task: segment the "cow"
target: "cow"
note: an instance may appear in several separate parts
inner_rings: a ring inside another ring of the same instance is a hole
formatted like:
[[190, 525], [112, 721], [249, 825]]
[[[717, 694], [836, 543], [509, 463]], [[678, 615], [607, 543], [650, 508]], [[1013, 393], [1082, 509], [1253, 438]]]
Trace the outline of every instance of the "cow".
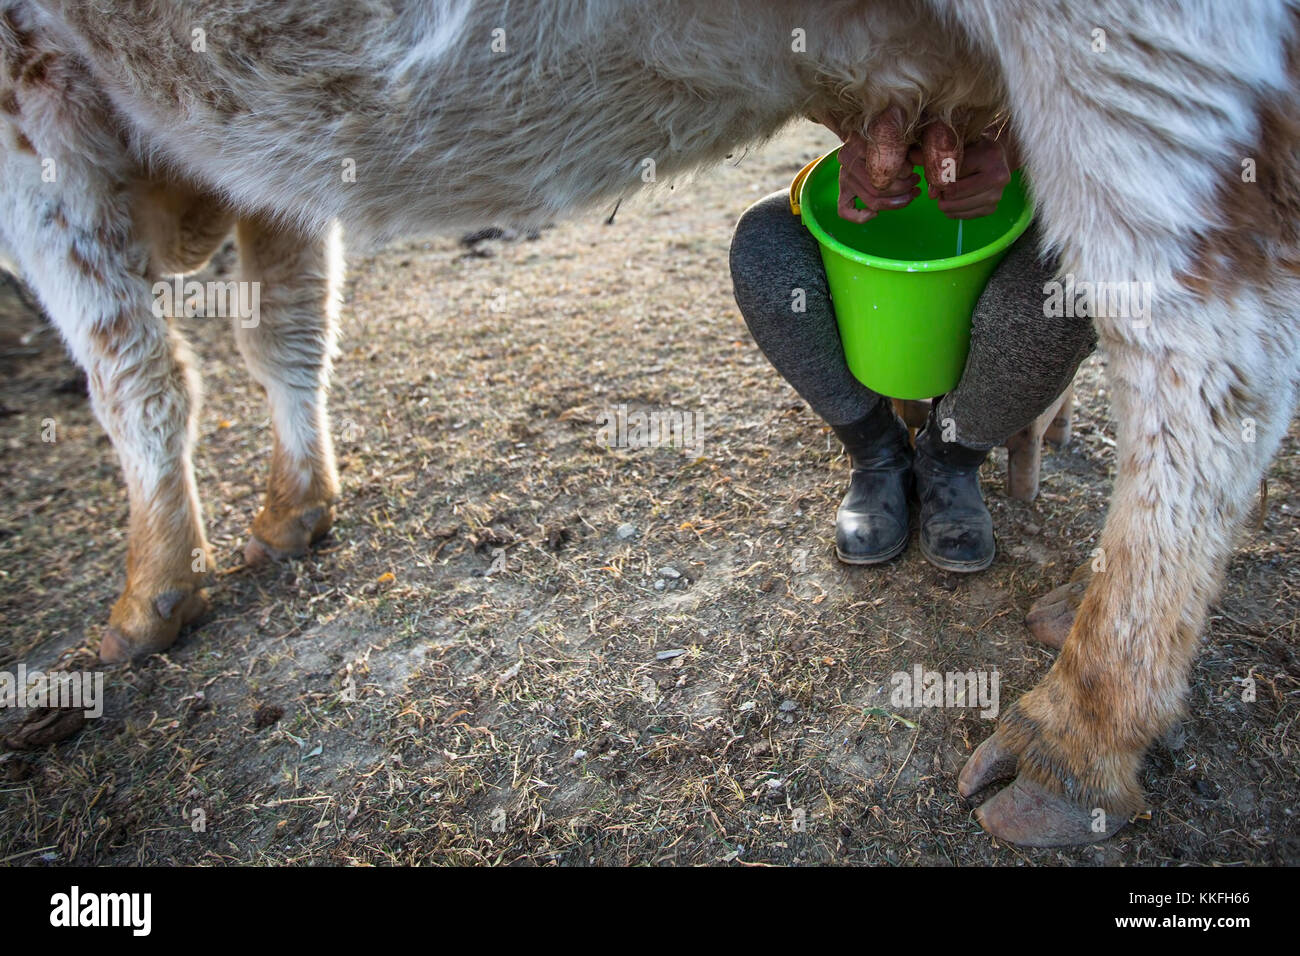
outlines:
[[1201, 630], [1250, 494], [1286, 431], [1300, 376], [1300, 18], [1294, 2], [992, 0], [555, 0], [530, 5], [497, 0], [0, 0], [0, 117], [3, 121], [0, 238], [86, 372], [94, 409], [119, 454], [131, 505], [125, 585], [102, 634], [101, 658], [117, 662], [166, 649], [204, 607], [203, 575], [212, 568], [191, 463], [199, 382], [183, 341], [153, 293], [158, 278], [195, 269], [233, 227], [244, 281], [261, 283], [258, 321], [233, 321], [237, 346], [268, 399], [273, 429], [268, 491], [245, 548], [249, 562], [298, 554], [329, 529], [340, 492], [325, 409], [345, 237], [366, 243], [503, 221], [536, 225], [576, 208], [612, 202], [640, 185], [647, 158], [665, 180], [771, 136], [798, 115], [823, 116], [872, 136], [879, 156], [915, 140], [953, 151], [1000, 115], [1009, 119], [1033, 187], [1044, 245], [1078, 282], [1139, 283], [1153, 291], [1148, 321], [1095, 315], [1119, 428], [1117, 478], [1100, 546], [1106, 560], [1077, 603], [1056, 616], [1063, 646], [1045, 679], [1006, 710], [995, 732], [970, 757], [957, 782], [981, 822], [990, 834], [1026, 846], [1080, 843], [1108, 836], [1143, 804], [1137, 771], [1146, 748], [1178, 720]]

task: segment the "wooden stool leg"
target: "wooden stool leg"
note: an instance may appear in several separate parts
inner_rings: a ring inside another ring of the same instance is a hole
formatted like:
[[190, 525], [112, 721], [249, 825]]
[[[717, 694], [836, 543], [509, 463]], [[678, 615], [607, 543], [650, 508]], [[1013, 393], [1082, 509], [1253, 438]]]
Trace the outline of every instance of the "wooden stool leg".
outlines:
[[892, 398], [890, 401], [896, 415], [907, 424], [907, 415], [906, 400]]
[[925, 399], [915, 400], [890, 399], [896, 413], [908, 427], [910, 438], [914, 441], [917, 433], [925, 424], [928, 418], [932, 400]]
[[1044, 437], [1058, 444], [1068, 441], [1072, 424], [1073, 382], [1058, 399], [1031, 424], [1007, 439], [1008, 463], [1007, 492], [1010, 497], [1030, 502], [1037, 496], [1040, 475], [1042, 444]]
[[1058, 446], [1068, 443], [1071, 436], [1072, 426], [1074, 387], [1073, 382], [1067, 388], [1057, 403], [1053, 417], [1044, 433], [1044, 437]]
[[1032, 501], [1038, 494], [1044, 416], [1008, 438], [1005, 444], [1008, 452], [1007, 477], [1007, 492], [1010, 497], [1024, 501]]

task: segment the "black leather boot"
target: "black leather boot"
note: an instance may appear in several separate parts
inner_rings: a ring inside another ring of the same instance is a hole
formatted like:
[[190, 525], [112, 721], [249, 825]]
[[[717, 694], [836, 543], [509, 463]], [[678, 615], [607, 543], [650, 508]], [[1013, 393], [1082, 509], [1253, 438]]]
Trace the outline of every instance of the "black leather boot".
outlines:
[[905, 551], [909, 537], [908, 493], [911, 481], [912, 453], [906, 427], [895, 415], [888, 401], [882, 399], [876, 408], [860, 421], [844, 426], [832, 426], [851, 458], [850, 484], [836, 514], [836, 554], [842, 562], [861, 565], [883, 563]]
[[981, 493], [977, 471], [989, 452], [941, 440], [942, 430], [932, 416], [916, 439], [914, 471], [916, 492], [919, 502], [920, 546], [923, 556], [934, 565], [948, 571], [967, 573], [983, 570], [991, 564], [995, 555], [995, 542], [991, 517]]

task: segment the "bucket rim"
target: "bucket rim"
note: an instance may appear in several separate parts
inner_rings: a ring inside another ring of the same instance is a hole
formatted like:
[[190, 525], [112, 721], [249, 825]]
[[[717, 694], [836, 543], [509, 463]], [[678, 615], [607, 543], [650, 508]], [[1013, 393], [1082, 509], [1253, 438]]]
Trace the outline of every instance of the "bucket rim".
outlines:
[[[798, 191], [798, 202], [801, 220], [822, 246], [849, 260], [872, 267], [889, 271], [910, 273], [948, 271], [972, 265], [1001, 253], [1024, 234], [1032, 220], [1035, 210], [1031, 195], [1025, 185], [1021, 171], [1014, 172], [1013, 177], [1020, 176], [1025, 198], [1024, 209], [1008, 230], [994, 242], [959, 256], [928, 260], [903, 260], [883, 258], [851, 248], [832, 237], [817, 221], [806, 198], [809, 185], [822, 165], [832, 159], [838, 160], [839, 147], [818, 158], [804, 173]], [[921, 170], [920, 166], [913, 166], [914, 170]]]

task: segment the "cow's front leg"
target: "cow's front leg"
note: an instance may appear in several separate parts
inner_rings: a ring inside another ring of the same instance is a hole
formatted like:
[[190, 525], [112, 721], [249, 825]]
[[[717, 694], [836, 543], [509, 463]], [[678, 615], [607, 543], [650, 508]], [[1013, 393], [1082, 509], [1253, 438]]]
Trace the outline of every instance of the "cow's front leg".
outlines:
[[1239, 518], [1285, 427], [1289, 403], [1269, 399], [1270, 386], [1282, 385], [1284, 354], [1257, 356], [1253, 368], [1243, 360], [1112, 342], [1110, 376], [1120, 428], [1119, 470], [1111, 511], [1091, 567], [1093, 575], [1057, 662], [1043, 681], [1006, 711], [996, 733], [979, 747], [960, 774], [959, 789], [967, 799], [1015, 773], [1015, 781], [978, 808], [977, 817], [989, 833], [1017, 844], [1045, 846], [1090, 842], [1111, 835], [1144, 805], [1138, 774], [1147, 747], [1179, 718], [1190, 670], [1209, 601], [1214, 597]]
[[341, 251], [338, 236], [310, 238], [259, 220], [242, 220], [237, 227], [242, 279], [257, 286], [255, 314], [235, 318], [237, 342], [252, 376], [266, 391], [273, 427], [273, 445], [268, 486], [263, 506], [254, 520], [244, 556], [250, 564], [299, 555], [332, 527], [338, 481], [326, 407], [326, 393], [334, 344], [337, 303], [342, 276]]

